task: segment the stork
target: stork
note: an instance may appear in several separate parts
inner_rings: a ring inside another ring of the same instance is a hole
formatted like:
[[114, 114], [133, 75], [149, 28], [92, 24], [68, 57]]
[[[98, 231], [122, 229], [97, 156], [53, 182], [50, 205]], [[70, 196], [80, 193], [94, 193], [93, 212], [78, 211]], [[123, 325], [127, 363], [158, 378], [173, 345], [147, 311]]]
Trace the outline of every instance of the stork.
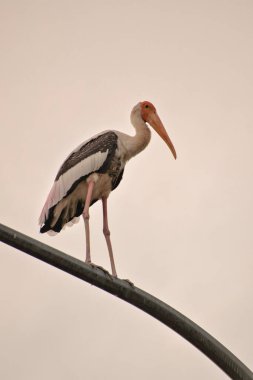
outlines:
[[133, 109], [131, 113], [131, 122], [134, 127], [136, 132], [134, 136], [130, 136], [124, 133], [112, 130], [108, 130], [94, 136], [77, 147], [64, 161], [57, 174], [54, 183], [43, 208], [39, 219], [40, 229], [41, 233], [55, 234], [60, 232], [65, 225], [72, 225], [78, 222], [80, 214], [83, 216], [85, 226], [86, 244], [86, 263], [91, 264], [90, 244], [89, 211], [90, 206], [99, 200], [102, 200], [103, 214], [103, 230], [109, 254], [112, 272], [113, 276], [117, 277], [108, 223], [107, 199], [111, 191], [117, 187], [122, 179], [126, 162], [146, 148], [150, 141], [151, 137], [151, 132], [147, 123], [156, 131], [168, 146], [176, 160], [176, 151], [159, 117], [153, 104], [147, 101], [143, 101], [138, 103]]

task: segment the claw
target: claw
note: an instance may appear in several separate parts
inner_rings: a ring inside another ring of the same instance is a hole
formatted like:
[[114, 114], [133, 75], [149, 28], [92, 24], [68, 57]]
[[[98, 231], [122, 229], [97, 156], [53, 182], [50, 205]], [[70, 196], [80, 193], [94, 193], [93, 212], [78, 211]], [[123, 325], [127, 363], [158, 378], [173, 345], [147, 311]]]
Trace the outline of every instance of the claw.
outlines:
[[111, 274], [108, 272], [110, 271], [108, 271], [101, 266], [97, 265], [94, 265], [94, 266], [102, 271], [106, 274], [111, 277]]
[[104, 268], [103, 267], [98, 265], [92, 264], [92, 265], [95, 269], [99, 269], [100, 270], [112, 280], [113, 278], [113, 276], [108, 272], [110, 271], [108, 271]]
[[131, 287], [135, 287], [134, 283], [132, 282], [128, 279], [123, 279], [123, 281], [127, 282]]

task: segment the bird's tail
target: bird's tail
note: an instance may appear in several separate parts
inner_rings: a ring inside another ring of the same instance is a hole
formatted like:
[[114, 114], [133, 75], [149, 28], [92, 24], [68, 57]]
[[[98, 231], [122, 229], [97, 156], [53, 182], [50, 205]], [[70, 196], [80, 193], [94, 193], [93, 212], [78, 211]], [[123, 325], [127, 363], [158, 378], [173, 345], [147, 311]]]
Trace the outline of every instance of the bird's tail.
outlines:
[[78, 200], [74, 203], [67, 199], [68, 197], [63, 199], [56, 205], [49, 209], [48, 214], [43, 224], [41, 225], [40, 232], [43, 233], [47, 232], [50, 235], [54, 235], [62, 230], [66, 225], [71, 226], [79, 221], [79, 217], [82, 213], [84, 208], [84, 204], [83, 200]]

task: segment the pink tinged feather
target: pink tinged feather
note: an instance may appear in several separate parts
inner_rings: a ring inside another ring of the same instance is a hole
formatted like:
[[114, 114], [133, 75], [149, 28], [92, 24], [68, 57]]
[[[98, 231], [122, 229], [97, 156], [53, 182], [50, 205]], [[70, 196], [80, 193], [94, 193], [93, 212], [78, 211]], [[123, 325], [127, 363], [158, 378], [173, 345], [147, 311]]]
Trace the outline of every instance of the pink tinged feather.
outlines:
[[50, 231], [47, 231], [47, 234], [50, 236], [56, 236], [58, 233], [52, 230], [48, 230]]
[[73, 219], [66, 224], [66, 226], [70, 227], [73, 226], [73, 225], [78, 223], [80, 218], [81, 217], [74, 217]]

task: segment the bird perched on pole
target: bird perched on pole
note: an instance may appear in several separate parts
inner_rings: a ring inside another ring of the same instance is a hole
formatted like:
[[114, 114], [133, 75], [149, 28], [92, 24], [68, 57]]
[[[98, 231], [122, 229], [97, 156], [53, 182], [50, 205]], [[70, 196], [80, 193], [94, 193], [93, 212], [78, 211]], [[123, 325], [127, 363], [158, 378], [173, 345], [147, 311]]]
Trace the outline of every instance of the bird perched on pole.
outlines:
[[89, 209], [92, 204], [101, 199], [103, 208], [103, 231], [107, 244], [113, 276], [117, 276], [114, 260], [109, 228], [108, 223], [108, 219], [107, 200], [111, 191], [115, 189], [119, 184], [122, 178], [126, 162], [146, 148], [151, 138], [151, 132], [147, 123], [155, 130], [168, 146], [176, 160], [176, 151], [159, 117], [153, 104], [147, 101], [143, 101], [138, 103], [133, 109], [131, 113], [131, 120], [136, 132], [134, 137], [121, 132], [112, 130], [108, 130], [94, 136], [77, 147], [64, 161], [57, 174], [52, 188], [43, 207], [39, 220], [41, 233], [55, 234], [60, 232], [65, 225], [71, 225], [76, 223], [82, 214], [85, 226], [86, 242], [86, 263], [91, 264], [90, 243], [89, 214]]

